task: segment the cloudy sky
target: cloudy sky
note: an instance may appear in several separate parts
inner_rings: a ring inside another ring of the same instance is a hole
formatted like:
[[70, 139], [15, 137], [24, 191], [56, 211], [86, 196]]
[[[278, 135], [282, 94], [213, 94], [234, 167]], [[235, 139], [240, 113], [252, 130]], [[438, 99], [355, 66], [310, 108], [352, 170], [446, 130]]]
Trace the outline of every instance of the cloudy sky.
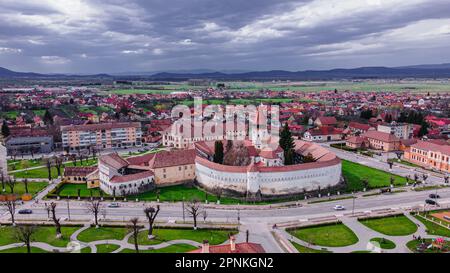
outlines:
[[450, 0], [225, 0], [12, 0], [0, 0], [0, 66], [19, 71], [85, 73], [205, 69], [222, 70], [264, 70], [275, 69], [296, 70], [367, 66], [393, 66], [428, 63], [439, 63], [450, 62]]

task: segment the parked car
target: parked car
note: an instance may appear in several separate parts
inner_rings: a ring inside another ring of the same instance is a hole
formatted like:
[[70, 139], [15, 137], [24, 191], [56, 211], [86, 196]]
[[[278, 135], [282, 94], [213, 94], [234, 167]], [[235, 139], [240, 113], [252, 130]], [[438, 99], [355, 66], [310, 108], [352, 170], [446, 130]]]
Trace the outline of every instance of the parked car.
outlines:
[[30, 209], [21, 209], [23, 210], [19, 210], [18, 213], [21, 214], [32, 214], [32, 210]]
[[334, 210], [338, 210], [337, 211], [341, 210], [345, 210], [345, 207], [341, 205], [336, 205], [334, 208]]
[[433, 205], [437, 205], [437, 202], [431, 199], [426, 199], [425, 202], [426, 204]]
[[120, 204], [115, 202], [113, 203], [111, 203], [107, 206], [110, 208], [116, 208], [120, 207]]
[[437, 194], [431, 194], [430, 193], [429, 198], [436, 199], [441, 197]]

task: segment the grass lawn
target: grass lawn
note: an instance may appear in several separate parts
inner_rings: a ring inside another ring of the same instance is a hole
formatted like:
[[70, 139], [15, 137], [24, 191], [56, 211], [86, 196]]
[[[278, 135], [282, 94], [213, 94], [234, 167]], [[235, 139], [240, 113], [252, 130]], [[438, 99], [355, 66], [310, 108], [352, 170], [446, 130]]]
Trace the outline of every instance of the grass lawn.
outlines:
[[350, 252], [352, 253], [373, 253], [371, 251], [367, 250], [359, 250], [355, 251]]
[[446, 228], [443, 227], [425, 219], [421, 217], [416, 215], [417, 216], [413, 216], [420, 221], [425, 225], [427, 230], [427, 234], [432, 235], [442, 236], [449, 237], [450, 239], [450, 229]]
[[292, 235], [303, 241], [313, 244], [322, 246], [335, 247], [339, 247], [352, 245], [358, 242], [359, 240], [353, 231], [349, 228], [343, 224], [339, 223], [340, 224], [334, 224], [308, 227], [300, 228], [288, 231]]
[[[62, 233], [62, 238], [58, 239], [56, 237], [56, 232], [55, 227], [51, 226], [39, 226], [33, 236], [33, 242], [42, 242], [47, 243], [55, 247], [66, 247], [70, 240], [70, 236], [77, 230], [81, 227], [67, 227], [63, 226], [61, 229]], [[0, 227], [0, 245], [6, 245], [14, 243], [18, 243], [19, 241], [15, 239], [15, 234], [14, 229], [12, 226]]]
[[77, 239], [80, 241], [85, 242], [89, 242], [101, 240], [122, 240], [128, 232], [127, 228], [123, 227], [124, 228], [114, 227], [100, 227], [98, 228], [92, 227], [83, 231], [78, 235]]
[[[35, 195], [49, 185], [48, 182], [28, 182], [28, 191], [31, 195]], [[20, 195], [24, 194], [25, 192], [25, 187], [23, 182], [16, 182], [16, 184], [14, 188], [14, 193]], [[5, 185], [5, 190], [7, 190], [3, 193], [9, 194], [12, 192], [11, 191], [8, 185]]]
[[110, 253], [118, 249], [119, 249], [120, 246], [119, 245], [111, 244], [99, 244], [101, 245], [96, 245], [97, 251], [97, 253]]
[[24, 169], [24, 167], [29, 168], [31, 168], [44, 165], [44, 163], [41, 159], [37, 158], [39, 159], [21, 160], [8, 160], [8, 171], [19, 170]]
[[[171, 202], [182, 201], [184, 197], [186, 201], [194, 199], [198, 199], [199, 201], [204, 202], [207, 198], [208, 202], [217, 202], [217, 198], [215, 195], [209, 194], [206, 196], [205, 192], [195, 187], [190, 187], [183, 185], [179, 185], [173, 186], [159, 188], [159, 198], [161, 202]], [[137, 198], [144, 201], [157, 201], [157, 196], [156, 191], [152, 191], [128, 197], [131, 200]], [[239, 203], [243, 204], [245, 203], [237, 199], [225, 197], [221, 197], [221, 204], [235, 204]]]
[[357, 191], [361, 190], [365, 187], [362, 182], [363, 179], [368, 179], [369, 187], [374, 188], [386, 187], [390, 185], [390, 177], [393, 176], [395, 185], [402, 185], [406, 184], [406, 179], [403, 177], [369, 167], [356, 163], [345, 160], [342, 160], [342, 171], [343, 175], [347, 180], [348, 186], [348, 190], [353, 191]]
[[[20, 247], [12, 248], [5, 250], [0, 251], [0, 253], [27, 253], [27, 249], [24, 245], [24, 247]], [[31, 253], [48, 253], [48, 252], [42, 249], [35, 247], [31, 247]]]
[[380, 233], [390, 236], [404, 236], [412, 234], [417, 231], [417, 225], [410, 220], [404, 215], [395, 216], [373, 219], [361, 220], [360, 222], [370, 228]]
[[[102, 191], [98, 188], [88, 189], [86, 185], [87, 184], [67, 184], [69, 183], [61, 185], [61, 186], [58, 190], [59, 194], [62, 198], [67, 197], [77, 197], [78, 195], [78, 189], [80, 189], [80, 197], [90, 197], [91, 195], [91, 190], [92, 192], [92, 196], [95, 197], [100, 197], [100, 192]], [[103, 196], [107, 197], [107, 194], [103, 193]]]
[[[144, 250], [140, 250], [139, 253], [183, 253], [191, 251], [197, 249], [196, 247], [190, 245], [184, 244], [176, 244], [164, 248], [158, 249]], [[121, 253], [135, 253], [137, 252], [133, 249], [125, 249], [120, 252]]]
[[380, 248], [385, 249], [394, 249], [396, 247], [395, 243], [385, 238], [373, 238], [369, 240], [371, 241], [369, 242], [378, 243], [380, 247]]
[[291, 240], [292, 245], [300, 252], [298, 253], [332, 253], [331, 251], [323, 250], [318, 250], [306, 247], [296, 243], [292, 241]]
[[[153, 234], [157, 237], [151, 240], [148, 240], [148, 230], [141, 231], [138, 237], [138, 241], [139, 245], [155, 245], [160, 243], [179, 239], [183, 239], [195, 241], [201, 243], [205, 240], [208, 240], [211, 245], [217, 245], [225, 242], [228, 238], [229, 233], [236, 233], [236, 231], [230, 230], [214, 230], [200, 229], [196, 230], [190, 229], [154, 229]], [[133, 244], [133, 239], [131, 236], [128, 242]]]
[[[48, 179], [48, 171], [46, 167], [44, 166], [45, 167], [24, 171], [16, 172], [12, 174], [14, 177], [19, 178], [31, 178], [44, 179]], [[92, 166], [97, 164], [97, 160], [94, 160], [90, 159], [88, 160], [83, 160], [83, 164], [80, 164], [79, 160], [78, 162], [77, 160], [77, 166]], [[58, 178], [58, 175], [56, 167], [52, 167], [51, 170], [51, 175], [52, 179], [54, 179]], [[74, 166], [73, 163], [64, 163], [61, 169], [62, 173], [65, 166]]]

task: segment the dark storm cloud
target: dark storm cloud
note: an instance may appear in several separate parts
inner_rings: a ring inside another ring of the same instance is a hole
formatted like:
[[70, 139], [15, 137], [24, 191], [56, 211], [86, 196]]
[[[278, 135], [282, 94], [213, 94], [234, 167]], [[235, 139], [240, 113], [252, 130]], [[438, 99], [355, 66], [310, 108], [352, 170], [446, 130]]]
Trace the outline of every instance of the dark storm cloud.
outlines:
[[88, 73], [107, 72], [172, 70], [205, 68], [212, 69], [244, 69], [251, 70], [284, 69], [293, 70], [376, 65], [387, 65], [392, 66], [419, 63], [431, 63], [450, 62], [450, 53], [447, 48], [450, 41], [450, 7], [447, 0], [316, 0], [294, 1], [260, 0], [126, 0], [68, 0], [64, 1], [54, 0], [1, 0], [0, 5], [0, 66], [23, 71]]

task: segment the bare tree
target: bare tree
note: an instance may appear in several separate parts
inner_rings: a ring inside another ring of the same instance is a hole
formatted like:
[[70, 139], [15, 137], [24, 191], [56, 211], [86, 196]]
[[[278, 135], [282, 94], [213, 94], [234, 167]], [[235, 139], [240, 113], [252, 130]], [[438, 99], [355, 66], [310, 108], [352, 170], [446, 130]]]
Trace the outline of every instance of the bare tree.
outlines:
[[16, 185], [16, 179], [14, 178], [12, 179], [8, 179], [6, 182], [8, 186], [10, 189], [10, 193], [13, 194], [14, 194], [14, 189]]
[[63, 162], [63, 158], [61, 157], [55, 157], [55, 166], [57, 170], [58, 176], [59, 178], [62, 174], [61, 170], [62, 168]]
[[14, 231], [15, 238], [19, 241], [25, 244], [27, 248], [27, 253], [31, 253], [31, 243], [33, 240], [33, 236], [36, 231], [36, 226], [32, 225], [20, 225], [16, 227]]
[[0, 177], [2, 188], [2, 192], [5, 192], [6, 191], [5, 186], [5, 178], [3, 173], [1, 173]]
[[132, 233], [132, 235], [136, 252], [137, 253], [139, 253], [138, 241], [139, 229], [138, 223], [138, 219], [139, 218], [135, 217], [131, 219], [130, 220], [130, 225], [129, 223], [128, 228]]
[[57, 218], [56, 215], [56, 208], [57, 204], [53, 202], [49, 205], [52, 214], [52, 218], [55, 224], [56, 230], [56, 238], [61, 238], [62, 234], [61, 229], [60, 218]]
[[46, 161], [45, 161], [48, 173], [48, 180], [51, 181], [52, 179], [51, 170], [52, 166], [52, 162], [51, 158], [47, 158]]
[[98, 216], [100, 212], [101, 208], [101, 201], [99, 200], [90, 200], [87, 204], [87, 208], [88, 212], [94, 215], [94, 219], [96, 228], [98, 228], [99, 224], [98, 223]]
[[24, 179], [23, 182], [25, 189], [25, 193], [28, 194], [29, 192], [28, 186], [29, 182], [28, 179]]
[[11, 221], [13, 226], [15, 226], [15, 217], [16, 205], [16, 201], [14, 200], [8, 200], [5, 202], [8, 212], [10, 213], [11, 217]]
[[197, 230], [197, 217], [200, 215], [202, 208], [201, 204], [198, 199], [194, 199], [186, 203], [186, 210], [193, 218], [194, 224], [193, 228], [195, 229], [193, 230]]
[[144, 209], [144, 213], [146, 216], [148, 220], [149, 225], [148, 238], [149, 239], [155, 238], [154, 237], [152, 233], [153, 233], [153, 227], [155, 219], [157, 216], [160, 210], [160, 206], [158, 204], [156, 208], [156, 209], [153, 207], [147, 207]]
[[223, 191], [222, 187], [216, 186], [212, 189], [212, 192], [216, 195], [217, 199], [217, 204], [220, 204], [220, 201]]

